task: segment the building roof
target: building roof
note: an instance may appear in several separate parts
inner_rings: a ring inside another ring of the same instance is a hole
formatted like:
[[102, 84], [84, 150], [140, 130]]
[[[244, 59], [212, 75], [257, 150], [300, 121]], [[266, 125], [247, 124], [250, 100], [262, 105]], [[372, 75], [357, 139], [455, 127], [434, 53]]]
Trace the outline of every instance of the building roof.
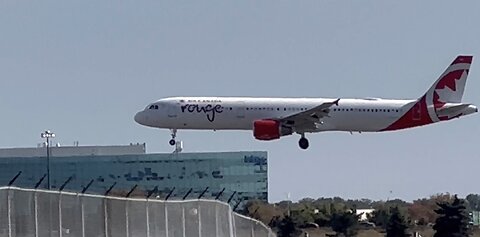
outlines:
[[[145, 143], [141, 144], [137, 143], [136, 144], [124, 145], [98, 146], [50, 146], [50, 155], [59, 157], [78, 156], [91, 156], [114, 155], [137, 155], [146, 153], [146, 147]], [[23, 157], [46, 157], [46, 147], [33, 147], [31, 148], [0, 148], [0, 158]]]

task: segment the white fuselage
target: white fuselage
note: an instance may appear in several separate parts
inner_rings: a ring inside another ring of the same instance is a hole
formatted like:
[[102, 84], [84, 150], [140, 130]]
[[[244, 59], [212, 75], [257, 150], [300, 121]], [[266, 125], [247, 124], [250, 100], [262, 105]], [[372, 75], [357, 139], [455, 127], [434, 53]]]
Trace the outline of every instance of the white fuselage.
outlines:
[[[322, 98], [266, 98], [220, 97], [173, 97], [159, 100], [149, 105], [135, 116], [135, 120], [143, 125], [160, 128], [179, 129], [246, 130], [252, 130], [254, 120], [271, 119], [280, 119], [312, 108], [332, 99]], [[417, 100], [397, 100], [373, 99], [341, 99], [337, 105], [330, 107], [329, 116], [321, 119], [321, 124], [314, 130], [301, 132], [338, 131], [358, 131], [362, 132], [381, 131], [404, 115]]]
[[172, 130], [172, 139], [169, 143], [174, 146], [177, 129], [252, 130], [254, 137], [259, 140], [272, 140], [295, 133], [300, 134], [299, 146], [303, 149], [307, 149], [309, 145], [308, 141], [305, 137], [305, 133], [327, 131], [370, 132], [389, 131], [421, 126], [451, 119], [478, 112], [477, 106], [461, 102], [473, 56], [459, 55], [453, 61], [428, 90], [424, 95], [415, 100], [401, 100], [368, 98], [364, 99], [294, 98], [260, 98], [238, 97], [174, 97], [162, 99], [150, 104], [143, 111], [136, 113], [135, 122], [147, 126], [161, 128], [167, 128]]

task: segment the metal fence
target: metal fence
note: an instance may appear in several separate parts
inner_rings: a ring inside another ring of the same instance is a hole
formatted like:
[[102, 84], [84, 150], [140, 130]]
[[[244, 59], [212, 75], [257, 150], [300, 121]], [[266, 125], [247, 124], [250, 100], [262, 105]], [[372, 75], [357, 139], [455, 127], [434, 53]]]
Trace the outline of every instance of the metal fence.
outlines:
[[0, 191], [0, 237], [54, 237], [178, 237], [274, 237], [275, 235], [267, 226], [256, 220], [235, 213], [228, 204], [213, 200], [166, 201], [154, 199], [143, 199], [123, 198], [65, 192], [3, 187]]

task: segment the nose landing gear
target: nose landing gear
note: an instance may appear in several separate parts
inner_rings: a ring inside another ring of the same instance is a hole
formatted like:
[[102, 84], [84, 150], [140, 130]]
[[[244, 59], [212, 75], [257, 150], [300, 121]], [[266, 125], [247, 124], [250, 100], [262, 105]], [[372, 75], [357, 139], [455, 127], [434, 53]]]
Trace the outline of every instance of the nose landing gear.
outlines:
[[173, 129], [169, 130], [171, 131], [171, 136], [172, 138], [169, 142], [170, 145], [173, 146], [176, 144], [176, 139], [175, 141], [177, 130], [178, 129]]
[[300, 148], [305, 150], [306, 149], [309, 147], [309, 142], [307, 138], [305, 138], [304, 134], [301, 134], [301, 137], [298, 143], [299, 143], [299, 146]]

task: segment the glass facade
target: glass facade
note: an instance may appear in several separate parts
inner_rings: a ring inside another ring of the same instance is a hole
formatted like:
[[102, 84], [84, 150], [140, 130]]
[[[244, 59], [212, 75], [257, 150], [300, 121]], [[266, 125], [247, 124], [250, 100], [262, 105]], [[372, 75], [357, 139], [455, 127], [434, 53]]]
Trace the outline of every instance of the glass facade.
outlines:
[[[195, 199], [199, 197], [227, 201], [233, 206], [242, 205], [245, 200], [258, 199], [268, 201], [268, 175], [267, 152], [255, 152], [188, 153], [166, 154], [95, 155], [83, 156], [50, 156], [50, 183], [51, 189], [57, 190], [64, 185], [64, 191], [80, 192], [90, 184], [86, 193], [104, 194], [111, 188], [110, 194], [124, 196], [131, 191], [131, 196], [143, 196], [151, 194], [153, 198], [165, 199], [168, 195], [169, 199]], [[0, 157], [0, 186], [6, 186], [20, 171], [21, 173], [12, 185], [27, 188], [34, 188], [47, 173], [47, 158], [43, 157]], [[40, 183], [39, 188], [47, 188], [47, 177]]]

